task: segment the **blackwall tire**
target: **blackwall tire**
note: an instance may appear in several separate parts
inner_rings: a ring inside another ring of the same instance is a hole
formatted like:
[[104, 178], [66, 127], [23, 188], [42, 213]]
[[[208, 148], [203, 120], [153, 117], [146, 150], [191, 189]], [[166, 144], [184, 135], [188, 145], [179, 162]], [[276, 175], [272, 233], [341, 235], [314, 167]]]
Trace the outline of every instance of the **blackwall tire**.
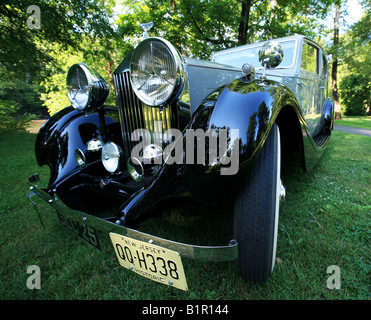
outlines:
[[236, 261], [238, 274], [245, 280], [255, 282], [266, 282], [275, 266], [279, 213], [279, 208], [281, 185], [281, 151], [280, 134], [278, 126], [274, 124], [262, 149], [258, 159], [254, 167], [246, 180], [242, 185], [236, 197], [234, 208], [234, 217], [233, 228], [234, 238], [238, 241], [239, 255], [237, 262]]

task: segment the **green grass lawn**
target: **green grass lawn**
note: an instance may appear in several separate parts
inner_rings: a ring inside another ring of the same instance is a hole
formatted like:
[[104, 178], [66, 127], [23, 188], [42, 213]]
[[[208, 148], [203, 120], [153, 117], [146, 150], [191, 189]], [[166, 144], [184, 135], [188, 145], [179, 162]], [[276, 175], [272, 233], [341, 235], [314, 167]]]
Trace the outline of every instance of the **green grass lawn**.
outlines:
[[371, 130], [371, 116], [345, 116], [340, 120], [335, 120], [334, 124], [338, 125], [354, 127], [362, 128]]
[[[283, 178], [287, 191], [287, 197], [280, 214], [277, 256], [279, 259], [273, 274], [267, 283], [261, 284], [248, 283], [239, 278], [233, 262], [213, 263], [183, 259], [189, 290], [185, 292], [150, 281], [120, 267], [112, 249], [101, 252], [94, 249], [62, 227], [58, 222], [55, 212], [47, 205], [40, 202], [40, 208], [46, 228], [42, 228], [35, 212], [26, 198], [28, 177], [36, 172], [46, 176], [48, 169], [38, 168], [34, 155], [34, 142], [36, 135], [29, 133], [14, 133], [0, 136], [0, 165], [2, 174], [0, 180], [0, 299], [140, 299], [147, 300], [169, 299], [173, 300], [208, 299], [244, 300], [261, 299], [370, 299], [370, 216], [371, 206], [370, 169], [371, 159], [370, 148], [371, 138], [339, 132], [334, 132], [329, 145], [317, 167], [312, 172], [304, 173], [297, 170], [285, 171]], [[223, 208], [193, 211], [185, 207], [179, 207], [146, 222], [141, 228], [154, 234], [180, 238], [191, 243], [213, 244], [218, 239], [228, 240], [231, 232], [231, 208]], [[326, 285], [329, 275], [325, 272], [330, 265], [337, 265], [341, 271], [341, 289], [329, 290]], [[27, 284], [27, 267], [31, 265], [37, 265], [41, 272], [41, 289], [28, 289]]]

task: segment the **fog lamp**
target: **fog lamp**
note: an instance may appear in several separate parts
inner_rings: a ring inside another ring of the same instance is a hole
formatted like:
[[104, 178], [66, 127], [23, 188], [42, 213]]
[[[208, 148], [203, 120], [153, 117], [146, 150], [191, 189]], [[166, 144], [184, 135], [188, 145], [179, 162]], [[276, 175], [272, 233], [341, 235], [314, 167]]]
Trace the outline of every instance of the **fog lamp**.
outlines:
[[102, 151], [102, 162], [106, 170], [112, 173], [117, 172], [120, 168], [120, 159], [122, 152], [121, 148], [119, 146], [112, 142], [108, 142], [103, 146]]

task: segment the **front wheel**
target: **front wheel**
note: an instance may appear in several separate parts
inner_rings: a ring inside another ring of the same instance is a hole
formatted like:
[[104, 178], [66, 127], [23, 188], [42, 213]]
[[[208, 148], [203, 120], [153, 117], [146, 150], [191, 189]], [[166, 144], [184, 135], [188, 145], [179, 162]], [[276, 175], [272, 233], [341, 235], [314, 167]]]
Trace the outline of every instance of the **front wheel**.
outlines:
[[263, 282], [267, 280], [273, 269], [275, 264], [279, 213], [279, 204], [281, 189], [281, 153], [280, 134], [278, 126], [274, 124], [262, 149], [258, 159], [254, 167], [246, 179], [242, 184], [235, 201], [234, 210], [234, 227], [233, 225], [234, 238], [238, 241], [239, 255], [237, 262], [237, 269], [238, 273], [243, 279], [254, 282]]

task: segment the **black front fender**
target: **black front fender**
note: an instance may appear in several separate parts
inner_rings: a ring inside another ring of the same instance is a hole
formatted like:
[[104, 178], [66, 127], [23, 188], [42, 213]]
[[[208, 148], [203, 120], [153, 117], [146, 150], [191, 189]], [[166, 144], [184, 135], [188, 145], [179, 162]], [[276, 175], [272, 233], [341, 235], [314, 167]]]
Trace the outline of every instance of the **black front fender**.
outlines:
[[[67, 107], [54, 115], [46, 122], [40, 130], [37, 136], [35, 146], [36, 160], [40, 166], [45, 165], [50, 166], [50, 177], [48, 189], [54, 189], [63, 181], [81, 170], [77, 163], [75, 157], [75, 150], [79, 149], [86, 154], [86, 144], [93, 138], [99, 139], [104, 141], [108, 138], [116, 140], [120, 138], [120, 134], [118, 120], [118, 113], [114, 109], [110, 111], [110, 115], [107, 115], [107, 110], [101, 112], [106, 112], [106, 115], [100, 116], [98, 111], [91, 111], [87, 112], [75, 110], [73, 107]], [[92, 154], [87, 162], [92, 163], [96, 163], [100, 162], [96, 154]], [[105, 123], [101, 123], [103, 118]]]
[[[214, 198], [216, 194], [222, 195], [226, 190], [230, 190], [234, 179], [243, 177], [254, 164], [264, 144], [272, 126], [280, 112], [286, 106], [292, 106], [297, 113], [301, 113], [299, 106], [292, 92], [287, 87], [273, 81], [263, 81], [259, 80], [251, 81], [240, 78], [215, 91], [198, 107], [193, 116], [189, 128], [194, 130], [201, 128], [206, 131], [214, 129], [218, 132], [222, 129], [226, 129], [230, 132], [228, 141], [227, 152], [231, 159], [230, 165], [187, 165], [186, 176], [189, 185], [193, 192], [203, 199]], [[232, 133], [232, 130], [238, 130], [238, 137]], [[224, 167], [225, 174], [221, 173]]]

